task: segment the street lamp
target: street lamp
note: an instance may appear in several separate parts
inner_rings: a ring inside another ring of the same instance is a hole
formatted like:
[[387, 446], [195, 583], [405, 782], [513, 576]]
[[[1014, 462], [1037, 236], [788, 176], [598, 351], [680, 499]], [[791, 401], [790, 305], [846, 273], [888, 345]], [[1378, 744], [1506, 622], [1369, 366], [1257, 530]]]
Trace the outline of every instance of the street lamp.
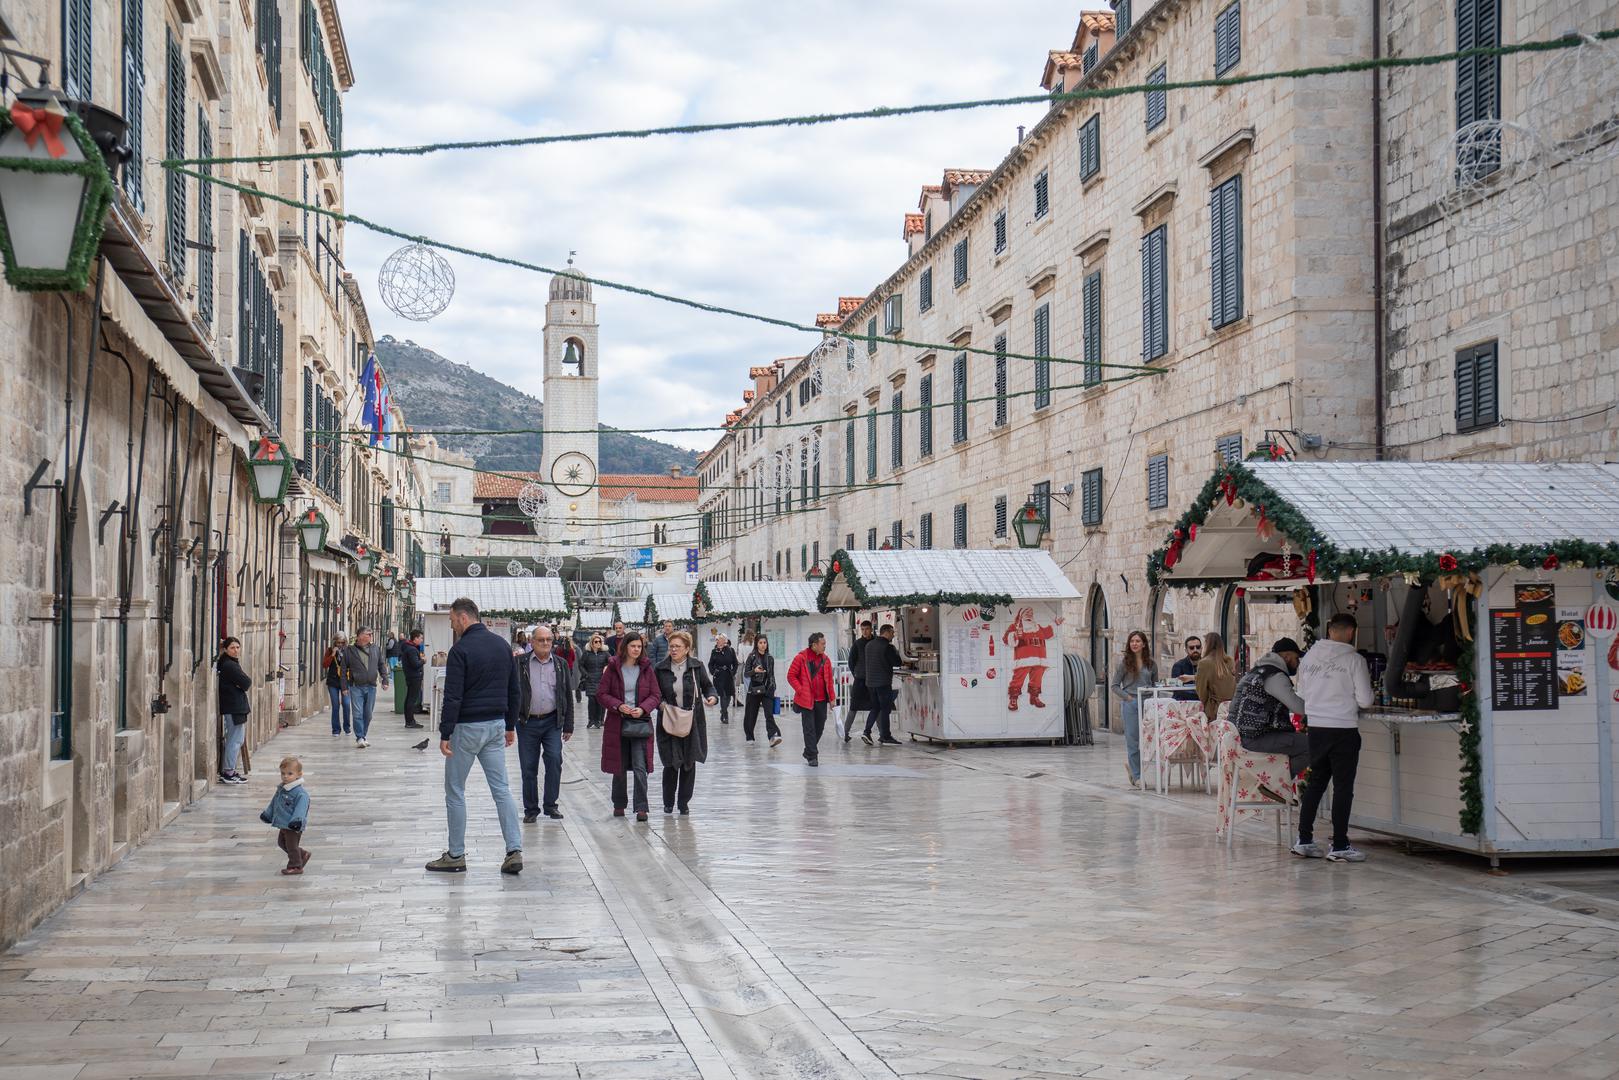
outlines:
[[261, 504], [281, 504], [285, 499], [293, 471], [293, 460], [286, 451], [284, 445], [267, 437], [261, 437], [250, 458], [249, 467], [255, 501]]
[[370, 575], [377, 562], [376, 557], [364, 544], [357, 545], [355, 563], [357, 573], [363, 577]]
[[87, 286], [114, 191], [109, 162], [128, 152], [123, 146], [126, 125], [118, 115], [93, 105], [62, 98], [47, 89], [22, 90], [8, 112], [0, 115], [0, 250], [7, 282], [22, 291], [81, 291]]
[[395, 568], [389, 567], [382, 570], [379, 577], [379, 584], [384, 592], [392, 592], [395, 587]]
[[1031, 498], [1018, 510], [1013, 523], [1013, 528], [1020, 548], [1030, 549], [1039, 548], [1049, 529], [1049, 515], [1039, 501]]
[[323, 550], [329, 530], [329, 523], [323, 514], [311, 504], [299, 518], [296, 524], [303, 550], [307, 553], [317, 553]]

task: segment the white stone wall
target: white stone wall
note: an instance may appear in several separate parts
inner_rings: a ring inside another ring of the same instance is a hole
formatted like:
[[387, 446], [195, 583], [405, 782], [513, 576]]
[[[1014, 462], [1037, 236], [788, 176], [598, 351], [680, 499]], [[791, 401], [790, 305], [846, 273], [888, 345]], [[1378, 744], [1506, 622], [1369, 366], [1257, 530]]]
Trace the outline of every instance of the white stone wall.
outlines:
[[[1117, 650], [1125, 630], [1157, 617], [1145, 578], [1146, 559], [1215, 468], [1217, 438], [1240, 433], [1246, 453], [1272, 430], [1289, 430], [1304, 459], [1303, 433], [1338, 442], [1363, 442], [1372, 430], [1371, 170], [1370, 76], [1172, 93], [1165, 126], [1148, 135], [1140, 96], [1061, 106], [1048, 115], [963, 208], [844, 323], [859, 334], [890, 292], [905, 294], [905, 338], [988, 347], [1004, 331], [1010, 352], [1033, 353], [1035, 309], [1050, 304], [1052, 355], [1082, 357], [1081, 284], [1090, 270], [1103, 269], [1105, 362], [1141, 363], [1141, 237], [1167, 221], [1170, 256], [1170, 353], [1159, 361], [1166, 373], [1082, 390], [1078, 365], [1052, 364], [1053, 404], [1037, 411], [1030, 396], [1009, 398], [1007, 425], [994, 426], [994, 401], [970, 404], [966, 442], [952, 442], [951, 367], [956, 350], [882, 346], [871, 360], [857, 342], [863, 392], [846, 403], [856, 418], [856, 485], [866, 485], [866, 410], [879, 409], [877, 483], [889, 485], [827, 498], [825, 519], [773, 518], [716, 547], [709, 572], [750, 578], [757, 563], [773, 575], [776, 552], [791, 551], [796, 577], [799, 545], [817, 538], [864, 547], [872, 526], [882, 543], [895, 520], [918, 535], [920, 515], [933, 514], [933, 546], [951, 545], [953, 507], [966, 503], [969, 547], [1015, 543], [993, 536], [994, 499], [1003, 495], [1014, 512], [1039, 481], [1075, 486], [1069, 509], [1054, 505], [1050, 550], [1088, 600], [1069, 605], [1063, 649], [1100, 656]], [[1249, 2], [1243, 3], [1243, 57], [1235, 73], [1330, 62], [1370, 53], [1370, 14], [1354, 0]], [[1090, 76], [1095, 85], [1139, 84], [1162, 61], [1171, 80], [1212, 76], [1214, 1], [1160, 0]], [[1210, 330], [1209, 190], [1236, 172], [1243, 176], [1245, 316], [1232, 326]], [[934, 375], [933, 454], [919, 458], [918, 415], [904, 418], [905, 465], [890, 467], [890, 396], [897, 385], [914, 407], [922, 375]], [[1165, 636], [1219, 628], [1211, 597], [1178, 596], [1176, 618], [1159, 622]], [[1102, 112], [1102, 173], [1085, 184], [1078, 177], [1078, 127], [1094, 110]], [[1106, 514], [1099, 528], [1081, 525], [1080, 491], [1085, 470], [1103, 469]], [[1147, 459], [1168, 454], [1169, 506], [1147, 509]], [[994, 357], [968, 355], [969, 398], [994, 395]], [[767, 432], [763, 443], [738, 452], [736, 481], [795, 432]], [[842, 420], [833, 426], [822, 483], [843, 484]], [[962, 234], [971, 234], [969, 281], [953, 288], [951, 250]], [[1051, 214], [1034, 222], [1032, 182], [1041, 169], [1050, 169]], [[1033, 362], [1009, 360], [1009, 393], [1033, 389]], [[916, 279], [926, 265], [934, 268], [934, 309], [919, 314]], [[1000, 207], [1008, 208], [1009, 250], [993, 253], [992, 221]], [[774, 394], [754, 403], [741, 422], [774, 418]], [[777, 394], [795, 392], [791, 372]]]
[[[1451, 193], [1454, 175], [1445, 151], [1456, 128], [1455, 64], [1387, 72], [1387, 414], [1390, 457], [1415, 459], [1578, 460], [1613, 461], [1619, 452], [1619, 308], [1613, 286], [1619, 278], [1619, 161], [1586, 168], [1551, 152], [1546, 196], [1516, 231], [1498, 238], [1470, 235], [1436, 206]], [[1502, 39], [1506, 44], [1619, 25], [1619, 4], [1612, 0], [1506, 3]], [[1458, 435], [1456, 420], [1455, 356], [1458, 350], [1493, 340], [1498, 343], [1500, 424]], [[1385, 49], [1397, 56], [1455, 49], [1454, 9], [1413, 0], [1397, 0], [1387, 8]], [[1568, 65], [1573, 55], [1553, 52], [1501, 59], [1502, 118], [1543, 128], [1544, 120], [1532, 115], [1534, 81], [1547, 67]], [[1590, 80], [1565, 80], [1551, 108], [1556, 115], [1600, 116]], [[1460, 215], [1464, 221], [1492, 213], [1497, 195]]]

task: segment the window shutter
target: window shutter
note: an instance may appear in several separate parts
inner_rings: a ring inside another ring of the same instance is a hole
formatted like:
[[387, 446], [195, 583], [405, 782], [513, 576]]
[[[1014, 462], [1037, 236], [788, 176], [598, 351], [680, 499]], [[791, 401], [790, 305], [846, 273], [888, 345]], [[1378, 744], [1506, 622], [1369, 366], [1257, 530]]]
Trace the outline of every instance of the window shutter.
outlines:
[[[1003, 209], [997, 213], [994, 223], [994, 250], [996, 254], [1004, 252], [1008, 245], [1007, 220], [1007, 212]], [[958, 267], [957, 276], [957, 285], [965, 280], [965, 269]]]
[[[1165, 90], [1159, 89], [1145, 92], [1146, 130], [1150, 132], [1163, 124], [1167, 117], [1167, 94]], [[1167, 65], [1161, 65], [1149, 74], [1146, 80], [1146, 84], [1164, 84], [1167, 80]]]
[[954, 246], [954, 284], [961, 287], [968, 279], [968, 238], [964, 237]]
[[1216, 78], [1223, 75], [1237, 65], [1240, 60], [1240, 4], [1235, 1], [1217, 15], [1215, 26], [1215, 72]]
[[[302, 394], [303, 410], [302, 414], [303, 434], [303, 447], [301, 476], [314, 481], [314, 439], [313, 432], [316, 426], [313, 371], [306, 366], [302, 371]], [[440, 502], [448, 501], [441, 498]]]
[[[1499, 119], [1500, 58], [1492, 56], [1477, 56], [1457, 60], [1457, 129], [1477, 121]], [[1483, 47], [1494, 47], [1500, 45], [1500, 0], [1456, 0], [1457, 51]], [[1462, 175], [1469, 178], [1487, 175], [1499, 168], [1500, 150], [1498, 143], [1492, 147], [1475, 143], [1470, 157], [1457, 163]]]
[[1082, 288], [1083, 344], [1084, 354], [1083, 382], [1087, 385], [1099, 383], [1102, 377], [1102, 289], [1101, 270], [1095, 270], [1085, 278]]
[[871, 408], [866, 415], [867, 439], [867, 464], [866, 473], [868, 481], [876, 478], [878, 465], [877, 435], [877, 412], [875, 408]]
[[1049, 171], [1042, 171], [1035, 180], [1034, 188], [1035, 220], [1043, 219], [1049, 211]]
[[933, 377], [930, 372], [921, 378], [919, 388], [919, 456], [926, 457], [933, 453], [933, 427], [932, 416], [933, 394]]
[[1161, 225], [1142, 239], [1143, 356], [1147, 359], [1155, 359], [1167, 353], [1166, 226]]
[[968, 546], [967, 533], [967, 508], [965, 503], [957, 503], [953, 511], [953, 539], [954, 547], [958, 549], [964, 549]]
[[1008, 424], [1007, 394], [1008, 386], [1007, 361], [1007, 338], [1004, 333], [995, 338], [994, 380], [995, 390], [995, 426], [999, 427]]
[[1211, 192], [1211, 322], [1216, 329], [1236, 321], [1242, 317], [1241, 263], [1242, 259], [1241, 175], [1229, 179]]
[[902, 467], [904, 463], [903, 440], [903, 395], [901, 391], [895, 391], [891, 396], [891, 467], [896, 470]]
[[1093, 41], [1085, 50], [1083, 56], [1083, 73], [1089, 73], [1099, 61], [1099, 43]]
[[93, 54], [93, 0], [67, 0], [63, 7], [64, 55], [63, 71], [66, 96], [88, 101], [94, 97], [93, 82], [94, 73]]
[[[215, 290], [215, 267], [213, 205], [213, 185], [206, 182], [198, 182], [198, 236], [199, 248], [197, 253], [198, 299], [198, 312], [204, 324], [211, 328], [214, 320]], [[212, 132], [203, 107], [198, 105], [198, 156], [211, 157], [214, 153]], [[198, 170], [204, 174], [211, 174], [212, 166], [199, 164]]]
[[1476, 370], [1471, 350], [1463, 350], [1457, 354], [1455, 378], [1456, 388], [1456, 427], [1459, 432], [1469, 430], [1477, 426], [1476, 419], [1476, 404], [1477, 392], [1475, 376]]
[[1095, 113], [1080, 128], [1080, 168], [1082, 180], [1088, 180], [1100, 171], [1100, 113]]
[[856, 441], [855, 422], [852, 418], [846, 426], [845, 437], [845, 486], [852, 486], [855, 481], [855, 445]]
[[932, 267], [922, 270], [919, 281], [919, 311], [925, 312], [931, 309], [933, 302]]
[[967, 408], [967, 353], [960, 353], [954, 358], [953, 367], [953, 441], [958, 444], [965, 441], [968, 437]]
[[1131, 0], [1115, 0], [1114, 6], [1115, 14], [1116, 38], [1121, 38], [1129, 31], [1131, 24]]
[[996, 538], [1003, 538], [1007, 536], [1008, 522], [1008, 501], [1006, 495], [1000, 495], [994, 501], [994, 534]]
[[[168, 158], [186, 157], [185, 56], [171, 30], [166, 35], [167, 82], [166, 137], [165, 146]], [[178, 172], [169, 171], [166, 184], [167, 208], [165, 257], [174, 278], [181, 281], [185, 278], [187, 249], [185, 245], [187, 224], [186, 176]]]
[[877, 550], [877, 530], [874, 526], [868, 529], [866, 546], [868, 550]]
[[1149, 509], [1162, 509], [1168, 507], [1168, 455], [1160, 454], [1149, 458], [1147, 476], [1147, 504]]
[[1494, 425], [1499, 421], [1498, 368], [1498, 343], [1493, 342], [1459, 351], [1456, 356], [1456, 424], [1458, 433]]
[[[1034, 408], [1039, 409], [1047, 407], [1051, 404], [1051, 362], [1047, 358], [1034, 361], [1034, 375], [1035, 385]], [[1034, 313], [1034, 351], [1037, 356], [1050, 357], [1050, 308], [1048, 303], [1040, 306]]]
[[919, 547], [924, 550], [929, 550], [933, 547], [932, 534], [933, 521], [931, 513], [925, 513], [921, 515], [919, 527]]
[[144, 211], [144, 174], [143, 129], [145, 77], [144, 66], [144, 33], [143, 0], [124, 0], [123, 15], [123, 112], [128, 124], [127, 139], [133, 155], [123, 169], [121, 178], [125, 191], [137, 210]]
[[1085, 471], [1082, 477], [1082, 497], [1081, 502], [1082, 524], [1088, 527], [1100, 526], [1103, 518], [1103, 485], [1101, 468]]
[[868, 356], [874, 355], [877, 351], [878, 343], [877, 337], [878, 331], [878, 319], [874, 317], [868, 321], [867, 330], [867, 348]]
[[1217, 450], [1225, 463], [1232, 464], [1239, 463], [1242, 458], [1242, 436], [1238, 434], [1232, 434], [1217, 438]]

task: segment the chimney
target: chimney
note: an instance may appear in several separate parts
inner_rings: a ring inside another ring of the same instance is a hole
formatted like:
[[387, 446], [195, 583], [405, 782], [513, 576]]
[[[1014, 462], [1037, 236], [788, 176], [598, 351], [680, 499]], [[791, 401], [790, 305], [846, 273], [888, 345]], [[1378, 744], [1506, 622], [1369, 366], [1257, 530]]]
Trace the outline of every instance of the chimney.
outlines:
[[680, 478], [682, 474], [682, 468], [678, 465], [671, 465], [669, 468], [669, 473], [672, 478]]
[[1017, 130], [1017, 145], [1021, 145], [1022, 142], [1025, 141], [1025, 125], [1018, 125]]

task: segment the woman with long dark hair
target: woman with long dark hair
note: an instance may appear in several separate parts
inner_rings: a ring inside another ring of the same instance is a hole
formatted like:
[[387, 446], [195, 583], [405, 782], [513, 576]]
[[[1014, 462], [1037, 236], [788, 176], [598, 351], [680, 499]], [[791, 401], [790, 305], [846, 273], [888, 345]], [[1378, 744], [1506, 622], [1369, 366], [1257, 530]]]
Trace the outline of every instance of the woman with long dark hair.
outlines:
[[629, 801], [628, 776], [634, 774], [633, 801], [637, 821], [646, 821], [648, 812], [647, 775], [652, 766], [653, 752], [652, 726], [661, 700], [658, 679], [649, 658], [644, 655], [645, 641], [638, 632], [629, 632], [620, 639], [618, 655], [604, 669], [597, 692], [597, 699], [606, 711], [601, 753], [601, 770], [613, 776], [611, 792], [615, 818], [624, 816]]
[[1132, 630], [1128, 636], [1123, 654], [1116, 667], [1110, 688], [1120, 697], [1120, 709], [1125, 735], [1127, 776], [1132, 786], [1139, 785], [1141, 773], [1140, 733], [1140, 713], [1137, 692], [1140, 688], [1155, 685], [1157, 681], [1157, 671], [1151, 657], [1149, 640], [1142, 630]]
[[776, 688], [774, 657], [770, 654], [768, 638], [762, 631], [756, 636], [753, 647], [743, 665], [743, 683], [745, 694], [745, 708], [743, 726], [746, 741], [753, 742], [756, 722], [760, 709], [764, 709], [767, 735], [773, 748], [781, 743], [781, 735], [772, 707]]
[[252, 687], [252, 680], [243, 670], [239, 662], [242, 646], [238, 638], [232, 636], [224, 638], [215, 664], [218, 684], [218, 706], [223, 728], [224, 745], [219, 779], [221, 783], [246, 784], [248, 779], [240, 772], [240, 759], [246, 735], [246, 725], [250, 712], [250, 704], [247, 692]]
[[322, 668], [331, 708], [331, 732], [334, 737], [350, 732], [350, 711], [348, 675], [344, 659], [347, 640], [345, 635], [337, 634], [322, 657]]
[[1226, 652], [1223, 639], [1218, 633], [1210, 632], [1204, 638], [1204, 654], [1197, 667], [1195, 677], [1195, 688], [1209, 722], [1216, 720], [1220, 704], [1230, 701], [1234, 693], [1236, 680], [1235, 664]]

